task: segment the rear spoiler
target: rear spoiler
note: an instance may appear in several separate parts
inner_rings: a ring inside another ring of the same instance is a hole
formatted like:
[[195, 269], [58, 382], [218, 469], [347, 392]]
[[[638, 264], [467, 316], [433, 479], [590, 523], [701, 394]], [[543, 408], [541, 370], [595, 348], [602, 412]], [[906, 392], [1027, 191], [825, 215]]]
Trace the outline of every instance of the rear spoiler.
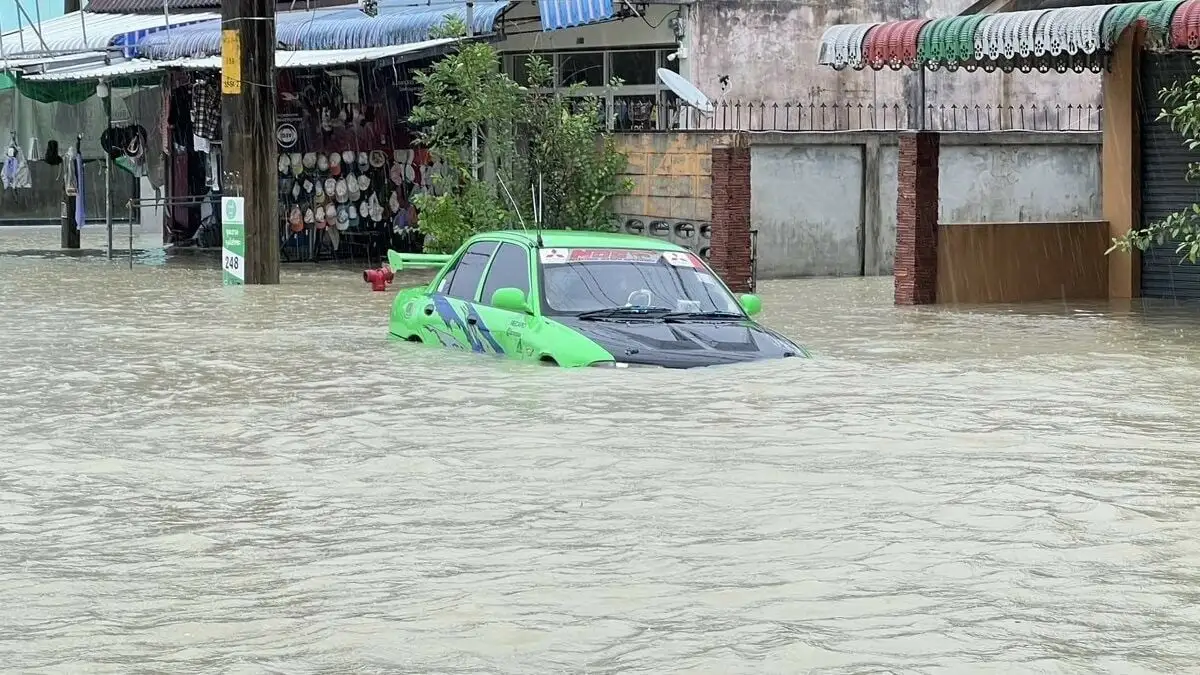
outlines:
[[388, 249], [388, 263], [394, 273], [411, 268], [441, 268], [450, 262], [453, 256], [448, 254], [432, 254], [402, 253]]

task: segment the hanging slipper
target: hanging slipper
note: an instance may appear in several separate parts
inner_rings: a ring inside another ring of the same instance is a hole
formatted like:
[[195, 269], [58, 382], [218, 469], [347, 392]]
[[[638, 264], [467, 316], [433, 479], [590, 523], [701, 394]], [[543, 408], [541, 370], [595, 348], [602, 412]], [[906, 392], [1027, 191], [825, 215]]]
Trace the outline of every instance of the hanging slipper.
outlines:
[[303, 220], [303, 216], [299, 207], [294, 205], [289, 212], [289, 223], [291, 232], [296, 233], [303, 231], [304, 227]]

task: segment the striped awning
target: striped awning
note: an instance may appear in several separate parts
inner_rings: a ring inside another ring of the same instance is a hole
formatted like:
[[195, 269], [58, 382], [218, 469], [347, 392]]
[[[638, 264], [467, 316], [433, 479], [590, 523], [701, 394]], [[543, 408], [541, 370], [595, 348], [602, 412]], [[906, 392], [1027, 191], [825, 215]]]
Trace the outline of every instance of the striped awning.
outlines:
[[[443, 24], [449, 15], [465, 20], [465, 3], [434, 0], [428, 4], [416, 6], [409, 2], [389, 1], [381, 2], [379, 16], [369, 18], [356, 8], [282, 12], [276, 16], [276, 40], [290, 50], [334, 50], [374, 48], [422, 42], [429, 38], [431, 30]], [[133, 49], [138, 56], [161, 60], [221, 54], [221, 22], [217, 20], [171, 30], [170, 34], [151, 35], [139, 41]], [[473, 30], [476, 35], [487, 35], [494, 31], [497, 20], [510, 6], [509, 0], [485, 0], [474, 4], [472, 16]]]
[[1139, 21], [1146, 22], [1148, 48], [1178, 47], [1196, 49], [1200, 44], [1200, 0], [1158, 0], [1154, 1], [960, 16], [930, 20], [922, 19], [885, 23], [835, 25], [825, 30], [820, 47], [819, 63], [836, 68], [927, 68], [1041, 71], [1102, 70], [1112, 49], [1124, 31]]
[[538, 3], [543, 31], [549, 31], [601, 22], [613, 19], [615, 12], [613, 0], [539, 0]]

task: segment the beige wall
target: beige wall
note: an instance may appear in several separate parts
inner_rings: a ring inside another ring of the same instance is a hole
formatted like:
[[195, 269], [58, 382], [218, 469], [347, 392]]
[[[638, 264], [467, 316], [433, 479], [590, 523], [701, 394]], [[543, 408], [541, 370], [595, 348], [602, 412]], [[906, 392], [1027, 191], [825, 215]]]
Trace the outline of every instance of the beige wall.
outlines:
[[712, 150], [714, 146], [728, 144], [729, 134], [684, 132], [680, 133], [667, 133], [617, 134], [616, 138], [622, 151], [628, 154], [627, 176], [634, 183], [631, 194], [617, 198], [614, 204], [615, 211], [624, 218], [637, 218], [645, 221], [661, 219], [665, 220], [695, 222], [709, 222], [711, 218], [711, 192]]
[[1048, 223], [1017, 223], [939, 224], [938, 241], [937, 303], [1010, 303], [1050, 300], [1102, 299], [1108, 297], [1108, 257], [1104, 254], [1108, 241], [1108, 223], [1102, 220]]

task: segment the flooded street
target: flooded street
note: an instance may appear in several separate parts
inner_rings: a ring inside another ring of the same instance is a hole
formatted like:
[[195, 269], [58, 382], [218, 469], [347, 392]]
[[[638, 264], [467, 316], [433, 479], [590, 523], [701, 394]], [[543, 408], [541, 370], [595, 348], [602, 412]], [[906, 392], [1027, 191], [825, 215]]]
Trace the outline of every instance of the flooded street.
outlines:
[[[1164, 308], [1050, 305], [980, 309], [894, 308], [890, 278], [767, 282], [763, 322], [813, 349], [816, 359], [683, 371], [555, 370], [385, 340], [390, 293], [371, 293], [355, 270], [286, 265], [280, 287], [223, 288], [213, 260], [144, 263], [0, 254], [0, 648], [7, 668], [22, 672], [550, 673], [1185, 672], [1200, 659], [1200, 415], [1200, 312]], [[0, 229], [0, 251], [57, 247], [57, 229]], [[84, 246], [98, 246], [99, 228], [84, 232]]]

